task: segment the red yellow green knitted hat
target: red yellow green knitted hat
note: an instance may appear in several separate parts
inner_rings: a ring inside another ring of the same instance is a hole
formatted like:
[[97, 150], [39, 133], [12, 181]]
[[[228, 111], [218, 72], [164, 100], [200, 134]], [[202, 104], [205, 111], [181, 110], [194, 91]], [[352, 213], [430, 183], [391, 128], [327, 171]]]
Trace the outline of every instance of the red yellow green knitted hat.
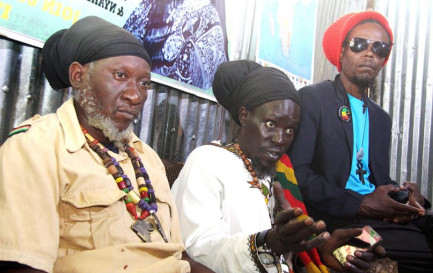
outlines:
[[[341, 71], [341, 67], [340, 56], [342, 48], [343, 43], [345, 40], [349, 31], [362, 21], [369, 20], [374, 20], [378, 22], [386, 30], [390, 37], [391, 45], [391, 49], [393, 42], [393, 36], [392, 31], [386, 18], [381, 14], [377, 12], [373, 11], [363, 11], [361, 12], [355, 12], [347, 14], [341, 17], [328, 27], [329, 28], [325, 31], [322, 43], [323, 50], [327, 58], [332, 64], [336, 66], [339, 72]], [[388, 62], [389, 55], [385, 60], [383, 66]]]

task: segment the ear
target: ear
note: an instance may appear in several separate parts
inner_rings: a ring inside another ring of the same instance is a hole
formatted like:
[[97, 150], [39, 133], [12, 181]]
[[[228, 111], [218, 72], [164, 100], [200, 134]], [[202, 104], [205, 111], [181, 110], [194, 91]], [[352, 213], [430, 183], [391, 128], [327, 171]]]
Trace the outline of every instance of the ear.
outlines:
[[239, 120], [242, 127], [245, 127], [246, 125], [246, 121], [248, 120], [250, 113], [244, 106], [242, 106], [239, 111]]
[[346, 48], [347, 47], [343, 46], [340, 53], [340, 57], [339, 62], [342, 63], [343, 56], [346, 49]]
[[69, 70], [69, 78], [71, 85], [74, 89], [81, 89], [81, 88], [83, 84], [83, 78], [87, 69], [86, 67], [77, 62], [74, 62], [70, 65]]

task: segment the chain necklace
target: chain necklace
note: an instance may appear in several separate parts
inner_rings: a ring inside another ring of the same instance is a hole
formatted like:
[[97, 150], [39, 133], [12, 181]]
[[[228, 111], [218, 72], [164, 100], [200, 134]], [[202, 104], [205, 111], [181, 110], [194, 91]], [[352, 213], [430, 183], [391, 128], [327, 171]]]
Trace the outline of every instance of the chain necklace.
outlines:
[[[122, 143], [124, 145], [125, 151], [130, 159], [134, 168], [136, 179], [138, 186], [140, 195], [137, 194], [132, 185], [130, 180], [114, 157], [110, 156], [106, 147], [90, 135], [86, 129], [81, 126], [82, 131], [86, 138], [87, 142], [90, 147], [103, 161], [104, 165], [115, 181], [119, 189], [127, 194], [123, 199], [128, 212], [138, 221], [131, 227], [143, 241], [148, 242], [150, 241], [150, 232], [154, 229], [144, 220], [150, 216], [154, 219], [153, 224], [158, 230], [165, 242], [168, 242], [159, 220], [156, 214], [157, 210], [158, 210], [155, 193], [148, 174], [137, 152], [130, 146], [128, 144], [127, 140], [123, 140]], [[137, 205], [141, 210], [141, 214], [139, 217], [136, 210]]]

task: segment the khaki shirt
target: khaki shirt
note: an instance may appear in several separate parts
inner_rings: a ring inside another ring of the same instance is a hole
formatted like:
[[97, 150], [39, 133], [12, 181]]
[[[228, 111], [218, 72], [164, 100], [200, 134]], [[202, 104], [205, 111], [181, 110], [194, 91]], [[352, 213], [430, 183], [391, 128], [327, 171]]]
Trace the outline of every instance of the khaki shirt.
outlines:
[[[134, 221], [126, 209], [122, 197], [126, 194], [119, 190], [114, 180], [103, 165], [99, 156], [90, 149], [81, 131], [72, 100], [68, 100], [55, 113], [44, 116], [36, 116], [24, 123], [32, 126], [27, 131], [11, 136], [0, 148], [0, 224], [0, 260], [14, 261], [49, 272], [190, 272], [189, 263], [180, 259], [183, 247], [179, 229], [178, 216], [165, 174], [164, 166], [155, 152], [134, 135], [130, 143], [139, 154], [148, 173], [156, 194], [158, 206], [157, 213], [169, 243], [165, 243], [157, 231], [152, 231], [152, 243], [143, 243], [130, 228]], [[126, 153], [115, 154], [110, 152], [128, 176], [137, 192], [138, 188], [131, 162]]]

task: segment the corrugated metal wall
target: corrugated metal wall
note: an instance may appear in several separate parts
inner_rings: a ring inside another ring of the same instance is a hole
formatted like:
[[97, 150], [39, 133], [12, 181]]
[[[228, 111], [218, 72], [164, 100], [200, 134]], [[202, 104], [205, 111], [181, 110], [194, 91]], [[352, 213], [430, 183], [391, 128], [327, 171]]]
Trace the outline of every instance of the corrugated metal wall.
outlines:
[[[391, 157], [391, 176], [400, 182], [407, 180], [418, 182], [423, 193], [431, 202], [433, 191], [433, 139], [432, 135], [433, 101], [433, 45], [429, 33], [432, 29], [433, 0], [356, 0], [352, 1], [340, 0], [318, 0], [319, 6], [317, 24], [314, 82], [333, 78], [337, 71], [326, 61], [321, 49], [321, 44], [323, 33], [329, 24], [345, 13], [372, 8], [384, 14], [389, 20], [395, 35], [394, 48], [389, 62], [380, 74], [374, 99], [391, 115], [393, 122]], [[189, 153], [197, 146], [214, 139], [231, 140], [237, 128], [230, 120], [228, 113], [215, 103], [160, 84], [155, 84], [144, 107], [142, 116], [136, 127], [137, 134], [157, 151], [161, 157], [173, 160], [184, 161]], [[0, 144], [4, 141], [10, 129], [36, 113], [46, 114], [54, 111], [65, 100], [70, 97], [70, 90], [60, 93], [50, 88], [40, 70], [40, 50], [0, 38], [0, 122]], [[245, 52], [240, 56], [254, 56], [252, 52]], [[254, 41], [245, 41], [252, 45]]]
[[433, 30], [433, 1], [427, 0], [383, 0], [355, 1], [333, 0], [319, 1], [318, 24], [316, 36], [316, 46], [314, 82], [333, 78], [337, 71], [325, 58], [321, 48], [323, 34], [328, 25], [347, 12], [373, 9], [382, 13], [387, 17], [394, 34], [394, 47], [388, 63], [384, 68], [379, 76], [376, 89], [373, 95], [375, 100], [389, 113], [393, 121], [391, 154], [391, 177], [400, 183], [407, 181], [416, 181], [425, 197], [432, 201], [433, 189], [433, 138], [432, 134], [433, 126], [432, 122], [433, 116], [433, 43], [429, 32]]
[[[162, 158], [178, 161], [185, 161], [189, 153], [196, 147], [215, 139], [220, 139], [224, 142], [231, 140], [236, 133], [237, 127], [231, 120], [228, 112], [215, 102], [200, 98], [196, 96], [158, 84], [154, 83], [143, 109], [142, 115], [135, 126], [135, 131], [140, 138], [154, 148]], [[11, 129], [35, 114], [45, 114], [54, 112], [64, 101], [71, 97], [72, 90], [67, 89], [62, 92], [53, 91], [41, 71], [41, 50], [5, 39], [0, 38], [0, 118], [1, 122], [0, 137], [0, 143], [4, 142]]]
[[392, 117], [393, 123], [391, 157], [391, 173], [399, 181], [411, 180], [419, 182], [422, 192], [432, 202], [433, 182], [432, 112], [433, 108], [433, 45], [430, 35], [433, 25], [432, 17], [433, 13], [433, 2], [428, 0], [400, 0], [396, 6], [391, 0], [388, 4], [377, 0], [378, 8], [386, 14], [394, 31], [395, 39], [395, 45], [390, 62], [385, 68], [382, 80], [383, 93], [381, 94], [379, 102]]

